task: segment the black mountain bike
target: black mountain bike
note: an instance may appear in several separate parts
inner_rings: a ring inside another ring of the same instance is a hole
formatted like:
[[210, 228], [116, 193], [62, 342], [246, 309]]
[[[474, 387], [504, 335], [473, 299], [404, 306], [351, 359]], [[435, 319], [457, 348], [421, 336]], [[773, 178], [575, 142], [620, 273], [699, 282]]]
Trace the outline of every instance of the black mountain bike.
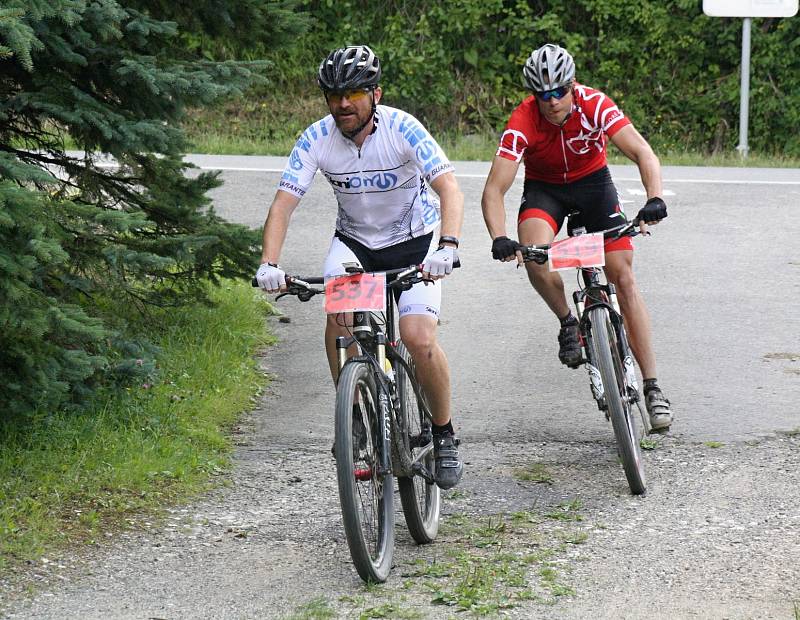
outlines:
[[[589, 374], [591, 390], [599, 408], [612, 423], [618, 451], [631, 492], [637, 495], [646, 492], [646, 481], [639, 440], [650, 430], [649, 420], [641, 404], [634, 364], [614, 286], [602, 280], [603, 270], [598, 266], [586, 266], [596, 261], [582, 259], [581, 255], [592, 253], [602, 258], [603, 239], [638, 235], [638, 219], [621, 226], [589, 235], [577, 235], [553, 244], [525, 246], [520, 247], [524, 260], [544, 264], [549, 262], [553, 270], [555, 254], [579, 270], [578, 288], [572, 295], [579, 321], [583, 358], [578, 365], [585, 364]], [[636, 405], [641, 421], [641, 430], [632, 409]]]
[[[351, 275], [329, 281], [324, 289], [313, 287], [324, 279], [287, 277], [287, 293], [305, 302], [318, 293], [326, 293], [328, 302], [352, 315], [351, 336], [336, 338], [340, 369], [335, 402], [335, 453], [339, 493], [345, 532], [351, 556], [359, 576], [366, 582], [384, 582], [391, 569], [394, 547], [394, 482], [396, 476], [407, 528], [418, 544], [431, 543], [438, 533], [440, 512], [440, 489], [434, 482], [434, 456], [431, 413], [407, 349], [399, 338], [395, 294], [423, 280], [420, 266], [371, 274], [361, 272], [356, 265], [345, 266]], [[368, 297], [373, 299], [383, 296], [383, 309], [358, 309]]]

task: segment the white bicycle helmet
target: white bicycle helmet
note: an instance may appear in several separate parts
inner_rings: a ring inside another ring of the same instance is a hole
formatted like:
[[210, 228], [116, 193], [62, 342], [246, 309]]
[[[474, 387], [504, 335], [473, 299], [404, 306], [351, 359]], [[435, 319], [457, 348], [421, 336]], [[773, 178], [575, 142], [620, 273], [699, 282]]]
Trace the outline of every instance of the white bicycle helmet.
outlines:
[[526, 87], [533, 92], [544, 92], [568, 85], [573, 81], [575, 74], [575, 65], [572, 56], [563, 48], [554, 44], [546, 44], [531, 53], [523, 68], [523, 80]]
[[381, 74], [380, 60], [366, 44], [357, 46], [350, 46], [332, 51], [320, 64], [318, 74], [318, 82], [323, 91], [341, 91], [351, 89], [377, 87]]

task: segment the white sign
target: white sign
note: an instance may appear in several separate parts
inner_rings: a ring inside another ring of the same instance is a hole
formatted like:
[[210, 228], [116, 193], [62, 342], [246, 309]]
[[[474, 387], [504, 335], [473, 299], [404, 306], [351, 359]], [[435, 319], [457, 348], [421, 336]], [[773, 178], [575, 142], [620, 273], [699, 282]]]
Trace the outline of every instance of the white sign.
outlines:
[[798, 0], [703, 0], [703, 11], [706, 15], [720, 17], [792, 17], [798, 12]]

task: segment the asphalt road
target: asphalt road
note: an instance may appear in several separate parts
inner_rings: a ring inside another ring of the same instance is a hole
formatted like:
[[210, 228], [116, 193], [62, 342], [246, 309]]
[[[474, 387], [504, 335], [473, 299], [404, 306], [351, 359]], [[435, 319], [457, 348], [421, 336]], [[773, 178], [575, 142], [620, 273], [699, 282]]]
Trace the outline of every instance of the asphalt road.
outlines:
[[[637, 279], [651, 313], [660, 382], [676, 411], [673, 435], [695, 441], [745, 440], [800, 427], [800, 316], [795, 309], [800, 296], [800, 170], [665, 167], [663, 177], [670, 217], [651, 229], [651, 237], [635, 239]], [[547, 439], [585, 439], [609, 432], [600, 415], [593, 415], [585, 372], [568, 370], [557, 363], [556, 321], [532, 290], [522, 270], [491, 260], [489, 239], [480, 210], [480, 196], [489, 165], [477, 162], [456, 162], [456, 169], [465, 198], [465, 217], [460, 254], [464, 268], [446, 281], [440, 338], [453, 364], [454, 411], [464, 436], [502, 437], [510, 430]], [[197, 157], [191, 159], [201, 167], [222, 169], [226, 184], [215, 193], [215, 207], [222, 216], [252, 226], [261, 226], [283, 166], [283, 158]], [[321, 175], [295, 212], [281, 263], [291, 273], [310, 275], [319, 273], [335, 221], [335, 200]], [[634, 214], [645, 200], [636, 167], [611, 166], [625, 210]], [[295, 299], [279, 301], [281, 309], [299, 321], [323, 322], [318, 302], [300, 307]], [[310, 325], [305, 384], [325, 375], [313, 329]], [[522, 182], [520, 177], [507, 195], [508, 231], [513, 232]], [[567, 290], [574, 288], [573, 274], [564, 272]]]

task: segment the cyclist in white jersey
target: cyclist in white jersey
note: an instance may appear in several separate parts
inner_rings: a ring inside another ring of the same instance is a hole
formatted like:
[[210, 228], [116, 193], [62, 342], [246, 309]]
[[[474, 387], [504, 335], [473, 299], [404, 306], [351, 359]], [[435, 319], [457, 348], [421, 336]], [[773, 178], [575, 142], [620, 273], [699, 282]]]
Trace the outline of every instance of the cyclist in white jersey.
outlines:
[[[441, 279], [450, 273], [458, 260], [457, 251], [463, 216], [463, 197], [448, 158], [422, 124], [410, 114], [381, 104], [380, 61], [371, 49], [364, 45], [336, 49], [320, 63], [318, 79], [331, 114], [308, 127], [293, 148], [264, 225], [262, 263], [256, 275], [259, 286], [270, 293], [285, 289], [285, 272], [277, 264], [292, 213], [311, 184], [317, 170], [321, 171], [333, 189], [338, 205], [336, 228], [324, 266], [325, 278], [345, 274], [344, 263], [355, 262], [371, 272], [424, 264], [424, 276], [434, 283], [418, 284], [401, 294], [398, 302], [400, 334], [416, 365], [417, 373], [431, 404], [436, 462], [435, 480], [441, 488], [450, 488], [459, 482], [463, 468], [450, 414], [450, 373], [447, 359], [436, 338], [441, 299]], [[325, 334], [326, 351], [334, 383], [339, 378], [335, 343], [337, 337], [348, 334], [342, 317], [329, 314]]]

